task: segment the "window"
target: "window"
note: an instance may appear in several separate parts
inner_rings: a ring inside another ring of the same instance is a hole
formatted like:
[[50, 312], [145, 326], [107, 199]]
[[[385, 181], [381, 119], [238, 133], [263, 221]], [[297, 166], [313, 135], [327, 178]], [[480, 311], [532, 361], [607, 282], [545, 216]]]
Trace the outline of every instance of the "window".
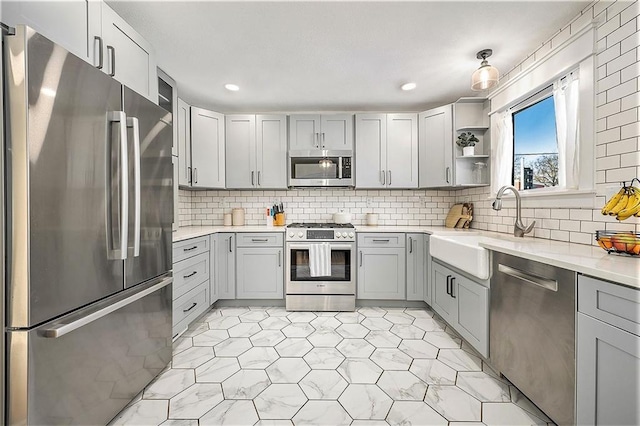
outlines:
[[513, 113], [513, 164], [512, 185], [521, 190], [525, 190], [558, 186], [559, 182], [558, 151], [558, 144], [556, 128], [556, 116], [553, 96], [549, 87], [532, 98], [520, 109]]

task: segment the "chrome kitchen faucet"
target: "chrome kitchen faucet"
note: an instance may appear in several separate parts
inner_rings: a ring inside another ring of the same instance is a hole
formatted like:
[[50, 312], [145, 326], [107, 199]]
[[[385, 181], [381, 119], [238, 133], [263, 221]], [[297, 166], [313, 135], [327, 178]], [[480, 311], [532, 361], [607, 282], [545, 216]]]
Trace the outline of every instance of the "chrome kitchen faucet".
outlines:
[[524, 237], [524, 235], [532, 231], [535, 224], [535, 220], [526, 228], [522, 222], [521, 213], [521, 199], [520, 195], [518, 191], [515, 187], [511, 186], [502, 186], [498, 192], [495, 200], [492, 204], [493, 209], [497, 211], [501, 210], [502, 206], [502, 196], [506, 190], [510, 190], [514, 193], [516, 200], [516, 220], [514, 226], [514, 236], [519, 237]]

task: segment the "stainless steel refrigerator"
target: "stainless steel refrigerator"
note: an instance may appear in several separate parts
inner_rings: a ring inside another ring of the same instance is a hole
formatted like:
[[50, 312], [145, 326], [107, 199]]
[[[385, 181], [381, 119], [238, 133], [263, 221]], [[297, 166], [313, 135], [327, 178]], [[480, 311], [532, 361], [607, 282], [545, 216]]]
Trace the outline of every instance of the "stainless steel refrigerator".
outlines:
[[106, 424], [171, 361], [172, 254], [171, 250], [173, 209], [171, 148], [172, 142], [172, 115], [29, 28], [18, 25], [15, 35], [3, 37], [5, 101], [6, 264], [6, 423], [11, 424]]

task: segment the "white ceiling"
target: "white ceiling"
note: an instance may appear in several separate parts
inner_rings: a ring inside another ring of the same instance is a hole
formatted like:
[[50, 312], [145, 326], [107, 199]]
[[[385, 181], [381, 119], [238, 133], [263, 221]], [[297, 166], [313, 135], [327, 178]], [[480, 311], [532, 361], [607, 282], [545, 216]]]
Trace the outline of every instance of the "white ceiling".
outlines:
[[[454, 101], [459, 97], [476, 95], [470, 89], [470, 75], [480, 65], [475, 53], [484, 48], [492, 48], [494, 53], [489, 62], [503, 72], [510, 70], [586, 7], [587, 1], [489, 1], [370, 2], [362, 1], [340, 2], [333, 1], [297, 2], [131, 1], [106, 0], [117, 12], [155, 46], [159, 66], [178, 82], [180, 96], [191, 104], [227, 112], [308, 111], [417, 111]], [[409, 81], [417, 82], [417, 90], [402, 92], [398, 86]], [[242, 89], [238, 92], [228, 92], [223, 85], [234, 82]]]

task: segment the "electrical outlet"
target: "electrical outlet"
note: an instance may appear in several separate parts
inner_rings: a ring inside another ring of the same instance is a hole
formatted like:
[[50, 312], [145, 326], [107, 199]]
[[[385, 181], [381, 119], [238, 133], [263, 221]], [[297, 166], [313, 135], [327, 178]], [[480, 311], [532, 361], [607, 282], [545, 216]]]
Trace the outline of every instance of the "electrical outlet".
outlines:
[[226, 209], [228, 206], [228, 202], [226, 198], [225, 197], [221, 197], [220, 199], [219, 197], [218, 204], [219, 208]]
[[369, 208], [372, 206], [373, 201], [371, 197], [367, 197], [366, 200], [366, 207]]

